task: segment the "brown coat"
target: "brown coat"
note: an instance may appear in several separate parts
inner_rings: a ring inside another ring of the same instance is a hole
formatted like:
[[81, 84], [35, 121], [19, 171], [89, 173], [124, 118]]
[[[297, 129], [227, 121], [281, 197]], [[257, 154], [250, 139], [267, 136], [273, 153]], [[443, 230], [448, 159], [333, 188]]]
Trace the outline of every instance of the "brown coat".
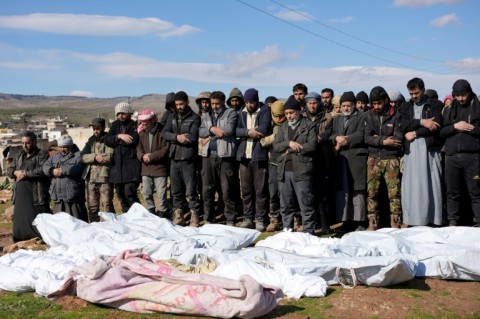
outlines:
[[[149, 132], [145, 130], [141, 131], [139, 135], [140, 136], [139, 143], [137, 147], [137, 156], [141, 163], [141, 176], [160, 177], [165, 177], [169, 175], [169, 166], [170, 160], [168, 155], [170, 144], [163, 138], [160, 124], [158, 122], [153, 130], [150, 131], [153, 132], [152, 144], [150, 148], [149, 143]], [[151, 162], [147, 164], [143, 160], [143, 155], [151, 153]]]

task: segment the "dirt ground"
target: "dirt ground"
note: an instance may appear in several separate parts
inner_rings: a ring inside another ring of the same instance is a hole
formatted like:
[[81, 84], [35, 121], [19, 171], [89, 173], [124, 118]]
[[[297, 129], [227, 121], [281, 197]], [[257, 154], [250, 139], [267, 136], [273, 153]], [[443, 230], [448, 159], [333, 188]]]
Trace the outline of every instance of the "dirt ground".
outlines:
[[[330, 288], [326, 298], [317, 298], [321, 312], [331, 318], [384, 318], [388, 319], [405, 318], [480, 318], [480, 283], [417, 278], [400, 285], [384, 288], [358, 286], [353, 289], [346, 289], [339, 287]], [[304, 308], [301, 301], [293, 301], [285, 300], [266, 318], [307, 318], [297, 313]], [[88, 302], [75, 297], [63, 297], [56, 301], [65, 310], [73, 311], [80, 310], [87, 306]], [[11, 235], [11, 230], [0, 226], [0, 249], [12, 244]], [[192, 317], [179, 317], [177, 318], [192, 318]]]

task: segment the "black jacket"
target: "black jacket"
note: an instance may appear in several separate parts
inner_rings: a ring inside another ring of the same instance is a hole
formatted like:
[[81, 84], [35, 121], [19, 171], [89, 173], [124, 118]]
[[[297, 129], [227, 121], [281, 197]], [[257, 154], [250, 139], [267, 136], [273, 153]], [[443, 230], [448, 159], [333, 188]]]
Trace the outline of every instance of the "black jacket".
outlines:
[[[445, 153], [448, 155], [463, 153], [480, 153], [480, 103], [475, 93], [471, 93], [473, 97], [470, 104], [463, 106], [459, 104], [457, 100], [454, 100], [450, 107], [444, 111], [444, 125], [440, 132], [440, 137], [445, 140]], [[465, 121], [475, 126], [471, 132], [460, 132], [455, 130], [454, 124], [461, 121]]]
[[[139, 142], [139, 137], [136, 124], [133, 120], [129, 120], [122, 122], [118, 120], [113, 122], [111, 127], [104, 140], [106, 145], [114, 148], [114, 152], [113, 161], [111, 165], [109, 181], [114, 184], [119, 184], [133, 182], [141, 182], [141, 164], [137, 157], [136, 149]], [[117, 134], [127, 134], [133, 137], [132, 143], [127, 144], [122, 140], [118, 139]]]
[[[33, 200], [35, 205], [48, 205], [50, 201], [50, 196], [48, 191], [50, 186], [50, 178], [43, 173], [43, 164], [49, 159], [49, 155], [47, 151], [35, 148], [31, 157], [27, 158], [27, 154], [23, 150], [17, 154], [9, 168], [7, 175], [11, 178], [15, 179], [14, 171], [24, 169], [26, 175], [25, 180], [31, 180], [33, 184]], [[15, 193], [15, 189], [14, 187], [13, 200], [14, 204], [16, 199]]]
[[401, 115], [392, 108], [388, 108], [383, 115], [378, 115], [373, 109], [366, 112], [366, 117], [365, 135], [364, 142], [368, 145], [369, 157], [380, 159], [389, 159], [401, 157], [403, 153], [401, 148], [396, 148], [389, 146], [383, 145], [384, 140], [391, 136], [400, 141], [404, 142], [404, 134], [401, 125]]
[[[412, 100], [408, 102], [404, 102], [399, 108], [398, 111], [401, 115], [402, 131], [405, 133], [415, 131], [417, 137], [424, 137], [428, 151], [440, 151], [443, 144], [439, 136], [440, 129], [435, 132], [434, 133], [420, 124], [421, 120], [419, 119], [414, 119], [414, 104]], [[434, 118], [435, 123], [436, 121], [441, 127], [443, 123], [442, 111], [443, 107], [443, 103], [438, 100], [427, 98], [422, 110], [422, 114], [421, 119], [427, 119]], [[405, 154], [410, 154], [410, 142], [405, 140]]]
[[[162, 133], [164, 139], [170, 143], [169, 154], [170, 158], [178, 160], [195, 160], [198, 156], [198, 142], [200, 122], [200, 118], [190, 107], [186, 114], [182, 117], [176, 112], [171, 113], [166, 123]], [[182, 134], [187, 134], [187, 139], [192, 143], [188, 144], [182, 144], [177, 141], [177, 136]]]

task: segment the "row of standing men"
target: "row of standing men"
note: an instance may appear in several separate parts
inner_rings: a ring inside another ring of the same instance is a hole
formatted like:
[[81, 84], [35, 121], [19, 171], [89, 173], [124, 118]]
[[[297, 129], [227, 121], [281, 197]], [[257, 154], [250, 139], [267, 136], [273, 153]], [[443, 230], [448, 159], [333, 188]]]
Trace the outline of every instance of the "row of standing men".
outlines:
[[[325, 88], [321, 94], [309, 91], [303, 83], [293, 86], [293, 94], [284, 103], [271, 97], [261, 104], [257, 89], [247, 89], [244, 94], [234, 87], [227, 100], [223, 91], [202, 92], [196, 101], [199, 108], [198, 114], [190, 108], [188, 95], [182, 91], [167, 94], [166, 111], [160, 120], [152, 109], [140, 111], [137, 122], [132, 119], [133, 107], [126, 101], [115, 106], [116, 119], [106, 133], [104, 119], [92, 119], [93, 134], [81, 152], [67, 134], [58, 140], [59, 152], [50, 156], [36, 147], [36, 137], [29, 131], [22, 137], [23, 151], [14, 160], [8, 174], [16, 180], [14, 198], [29, 196], [29, 201], [16, 202], [14, 218], [14, 240], [21, 240], [39, 234], [31, 223], [36, 214], [49, 211], [50, 198], [55, 203], [54, 212], [64, 211], [86, 221], [98, 221], [98, 211], [114, 212], [113, 197], [114, 187], [124, 213], [135, 202], [139, 202], [137, 190], [141, 182], [145, 207], [154, 214], [171, 217], [174, 224], [184, 225], [188, 213], [190, 226], [199, 226], [202, 214], [204, 223], [215, 222], [215, 198], [220, 200], [226, 225], [235, 226], [240, 212], [244, 215], [241, 227], [272, 231], [282, 228], [292, 228], [309, 233], [329, 233], [332, 222], [343, 221], [345, 229], [378, 229], [380, 213], [379, 198], [381, 181], [386, 183], [391, 228], [403, 225], [457, 225], [460, 217], [460, 202], [462, 183], [466, 184], [471, 201], [475, 227], [480, 224], [480, 142], [480, 108], [478, 100], [467, 80], [457, 80], [452, 87], [453, 103], [445, 109], [442, 102], [425, 96], [425, 85], [420, 78], [408, 80], [407, 86], [411, 99], [399, 105], [391, 101], [383, 86], [374, 87], [369, 94], [344, 92], [340, 98], [341, 114], [334, 113], [332, 104], [333, 90]], [[167, 196], [168, 178], [170, 182], [171, 209]], [[442, 146], [445, 153], [445, 170], [441, 157]], [[86, 181], [88, 212], [85, 206], [85, 186]], [[442, 204], [446, 193], [446, 215]], [[156, 191], [158, 210], [153, 196]]]

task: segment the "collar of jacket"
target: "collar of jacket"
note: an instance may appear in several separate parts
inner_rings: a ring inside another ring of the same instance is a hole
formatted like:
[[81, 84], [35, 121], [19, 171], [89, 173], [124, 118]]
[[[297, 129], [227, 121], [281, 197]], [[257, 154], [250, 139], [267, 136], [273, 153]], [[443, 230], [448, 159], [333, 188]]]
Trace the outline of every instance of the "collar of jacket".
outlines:
[[175, 112], [176, 115], [179, 120], [182, 120], [190, 116], [193, 111], [192, 110], [190, 106], [188, 106], [188, 109], [184, 115], [182, 116], [177, 112]]

